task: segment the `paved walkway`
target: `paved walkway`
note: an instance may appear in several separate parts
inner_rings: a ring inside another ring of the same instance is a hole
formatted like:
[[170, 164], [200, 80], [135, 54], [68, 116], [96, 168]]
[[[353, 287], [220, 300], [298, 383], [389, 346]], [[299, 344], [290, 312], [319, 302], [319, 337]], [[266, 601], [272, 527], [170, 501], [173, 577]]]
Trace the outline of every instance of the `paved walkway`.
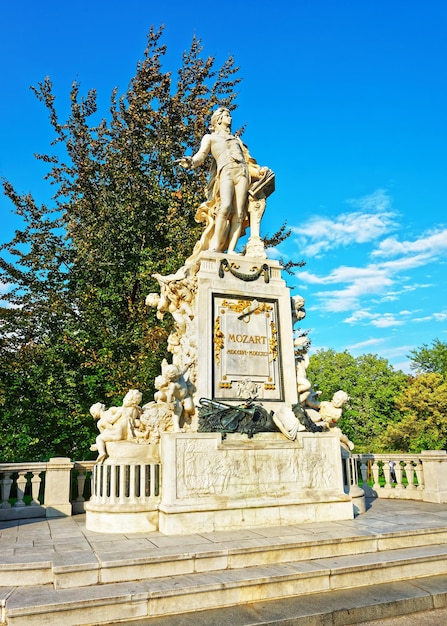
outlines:
[[[190, 552], [211, 553], [286, 543], [291, 540], [305, 543], [367, 536], [388, 533], [416, 533], [423, 530], [447, 528], [447, 504], [436, 504], [408, 501], [378, 499], [372, 502], [366, 513], [352, 520], [245, 529], [224, 532], [200, 533], [178, 536], [165, 536], [158, 532], [131, 534], [112, 534], [98, 533], [85, 529], [85, 515], [53, 519], [35, 519], [16, 521], [0, 522], [0, 570], [3, 563], [6, 577], [11, 565], [19, 572], [35, 564], [42, 569], [67, 565], [74, 571], [81, 567], [87, 570], [99, 562], [113, 563], [119, 566], [120, 561], [168, 556], [176, 560], [176, 555], [184, 555]], [[236, 606], [184, 614], [180, 623], [178, 614], [150, 619], [153, 626], [177, 626], [181, 623], [185, 626], [218, 626], [254, 623], [250, 612], [250, 619], [245, 621], [244, 606]], [[447, 623], [447, 608], [371, 622], [365, 621], [362, 626], [412, 626], [416, 624], [435, 626]], [[286, 623], [290, 623], [287, 612], [288, 604], [295, 602], [293, 597], [268, 602], [270, 612], [274, 609], [281, 615], [285, 610]], [[388, 585], [381, 585], [382, 591], [377, 591], [378, 587], [374, 587], [374, 593], [389, 593], [392, 601], [394, 596]], [[146, 626], [147, 620], [132, 622], [133, 626]], [[322, 599], [334, 598], [323, 593]], [[343, 595], [351, 591], [339, 591]], [[364, 620], [369, 615], [365, 611]]]
[[203, 549], [207, 543], [211, 547], [241, 548], [260, 544], [267, 539], [274, 540], [293, 535], [293, 540], [314, 541], [320, 537], [324, 539], [337, 538], [421, 529], [447, 527], [447, 504], [437, 504], [408, 501], [376, 499], [365, 513], [352, 520], [245, 529], [231, 531], [173, 536], [166, 536], [158, 532], [131, 534], [112, 534], [98, 533], [85, 529], [85, 515], [52, 519], [36, 519], [0, 522], [0, 563], [50, 561], [57, 564], [95, 561], [97, 557], [103, 560], [110, 556], [115, 561], [149, 554], [153, 550], [174, 554], [186, 552], [185, 547], [193, 548], [196, 543]]

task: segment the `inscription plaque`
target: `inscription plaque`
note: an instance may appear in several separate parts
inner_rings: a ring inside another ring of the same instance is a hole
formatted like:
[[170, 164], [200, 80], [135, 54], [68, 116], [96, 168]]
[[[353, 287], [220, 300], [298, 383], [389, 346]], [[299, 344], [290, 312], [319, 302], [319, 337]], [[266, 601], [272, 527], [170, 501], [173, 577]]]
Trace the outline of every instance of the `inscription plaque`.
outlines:
[[213, 300], [214, 330], [213, 341], [213, 378], [214, 382], [213, 397], [219, 399], [239, 400], [254, 397], [264, 400], [281, 401], [283, 397], [283, 388], [281, 376], [281, 354], [279, 336], [278, 303], [276, 299], [267, 299], [214, 295]]

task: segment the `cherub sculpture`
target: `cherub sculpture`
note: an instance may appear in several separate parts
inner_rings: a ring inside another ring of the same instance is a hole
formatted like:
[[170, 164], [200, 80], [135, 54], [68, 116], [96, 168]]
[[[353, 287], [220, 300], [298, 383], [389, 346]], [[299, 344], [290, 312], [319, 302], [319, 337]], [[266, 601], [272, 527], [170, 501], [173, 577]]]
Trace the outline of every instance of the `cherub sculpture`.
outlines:
[[122, 407], [111, 407], [106, 410], [105, 405], [101, 403], [97, 403], [91, 406], [90, 412], [94, 419], [98, 419], [98, 428], [100, 433], [96, 438], [95, 443], [89, 448], [93, 451], [98, 451], [97, 463], [101, 463], [107, 458], [107, 442], [113, 442], [131, 439], [135, 434], [136, 429], [140, 429], [140, 418], [142, 410], [139, 405], [143, 396], [138, 390], [132, 389], [124, 396]]
[[161, 375], [157, 376], [154, 382], [157, 391], [154, 395], [154, 399], [157, 404], [164, 404], [168, 406], [172, 412], [173, 427], [175, 432], [181, 431], [180, 422], [182, 416], [185, 420], [194, 413], [194, 406], [189, 386], [182, 373], [176, 365], [168, 364], [165, 358], [162, 362], [162, 371]]
[[351, 451], [354, 447], [353, 442], [349, 440], [337, 426], [337, 423], [342, 415], [344, 405], [348, 402], [349, 398], [348, 394], [341, 390], [334, 393], [331, 401], [322, 401], [318, 403], [318, 410], [314, 409], [306, 409], [306, 412], [315, 424], [323, 425], [328, 430], [339, 435], [340, 441]]

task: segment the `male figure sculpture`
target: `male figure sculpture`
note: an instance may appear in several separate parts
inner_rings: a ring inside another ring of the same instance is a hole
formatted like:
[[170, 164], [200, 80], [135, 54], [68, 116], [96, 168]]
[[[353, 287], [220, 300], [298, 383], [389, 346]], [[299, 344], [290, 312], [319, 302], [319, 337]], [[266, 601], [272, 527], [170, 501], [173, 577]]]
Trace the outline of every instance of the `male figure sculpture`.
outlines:
[[[194, 169], [201, 165], [211, 152], [214, 162], [210, 172], [210, 179], [207, 190], [208, 197], [204, 207], [197, 213], [202, 215], [201, 221], [207, 221], [210, 228], [207, 228], [208, 241], [201, 241], [201, 248], [221, 252], [226, 250], [233, 252], [240, 236], [243, 232], [243, 224], [247, 217], [247, 209], [249, 190], [253, 181], [258, 181], [271, 172], [265, 167], [261, 168], [250, 156], [246, 147], [238, 137], [231, 134], [231, 123], [232, 119], [229, 111], [225, 108], [219, 108], [213, 114], [211, 120], [211, 133], [204, 135], [198, 152], [190, 157], [183, 157], [178, 161], [182, 167]], [[203, 220], [203, 211], [208, 215]]]

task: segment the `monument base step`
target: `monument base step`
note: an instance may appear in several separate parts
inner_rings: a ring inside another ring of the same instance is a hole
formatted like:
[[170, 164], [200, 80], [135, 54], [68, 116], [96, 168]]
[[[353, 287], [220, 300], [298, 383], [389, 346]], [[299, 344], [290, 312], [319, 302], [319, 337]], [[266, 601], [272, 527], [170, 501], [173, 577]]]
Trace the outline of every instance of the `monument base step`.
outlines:
[[[413, 626], [418, 623], [428, 626], [439, 626], [447, 623], [447, 576], [438, 576], [425, 578], [417, 581], [407, 581], [363, 587], [360, 592], [356, 589], [344, 590], [249, 604], [202, 611], [181, 615], [181, 623], [178, 615], [140, 619], [124, 622], [132, 626], [180, 626], [220, 626], [347, 626], [353, 624], [360, 626]], [[113, 626], [117, 622], [109, 622], [102, 626]]]
[[[215, 615], [241, 615], [239, 621], [226, 622], [233, 626], [255, 624], [304, 624], [308, 626], [327, 624], [344, 626], [383, 617], [430, 610], [447, 606], [447, 544], [437, 544], [353, 555], [261, 565], [139, 580], [56, 590], [52, 584], [26, 587], [5, 587], [0, 591], [1, 621], [9, 626], [79, 626], [126, 623], [139, 619], [149, 626], [162, 625], [166, 615], [172, 617], [171, 625], [192, 617], [196, 626], [209, 614], [211, 620], [202, 624], [225, 624], [220, 617], [216, 623], [207, 609], [215, 611]], [[280, 605], [287, 614], [274, 615]]]

